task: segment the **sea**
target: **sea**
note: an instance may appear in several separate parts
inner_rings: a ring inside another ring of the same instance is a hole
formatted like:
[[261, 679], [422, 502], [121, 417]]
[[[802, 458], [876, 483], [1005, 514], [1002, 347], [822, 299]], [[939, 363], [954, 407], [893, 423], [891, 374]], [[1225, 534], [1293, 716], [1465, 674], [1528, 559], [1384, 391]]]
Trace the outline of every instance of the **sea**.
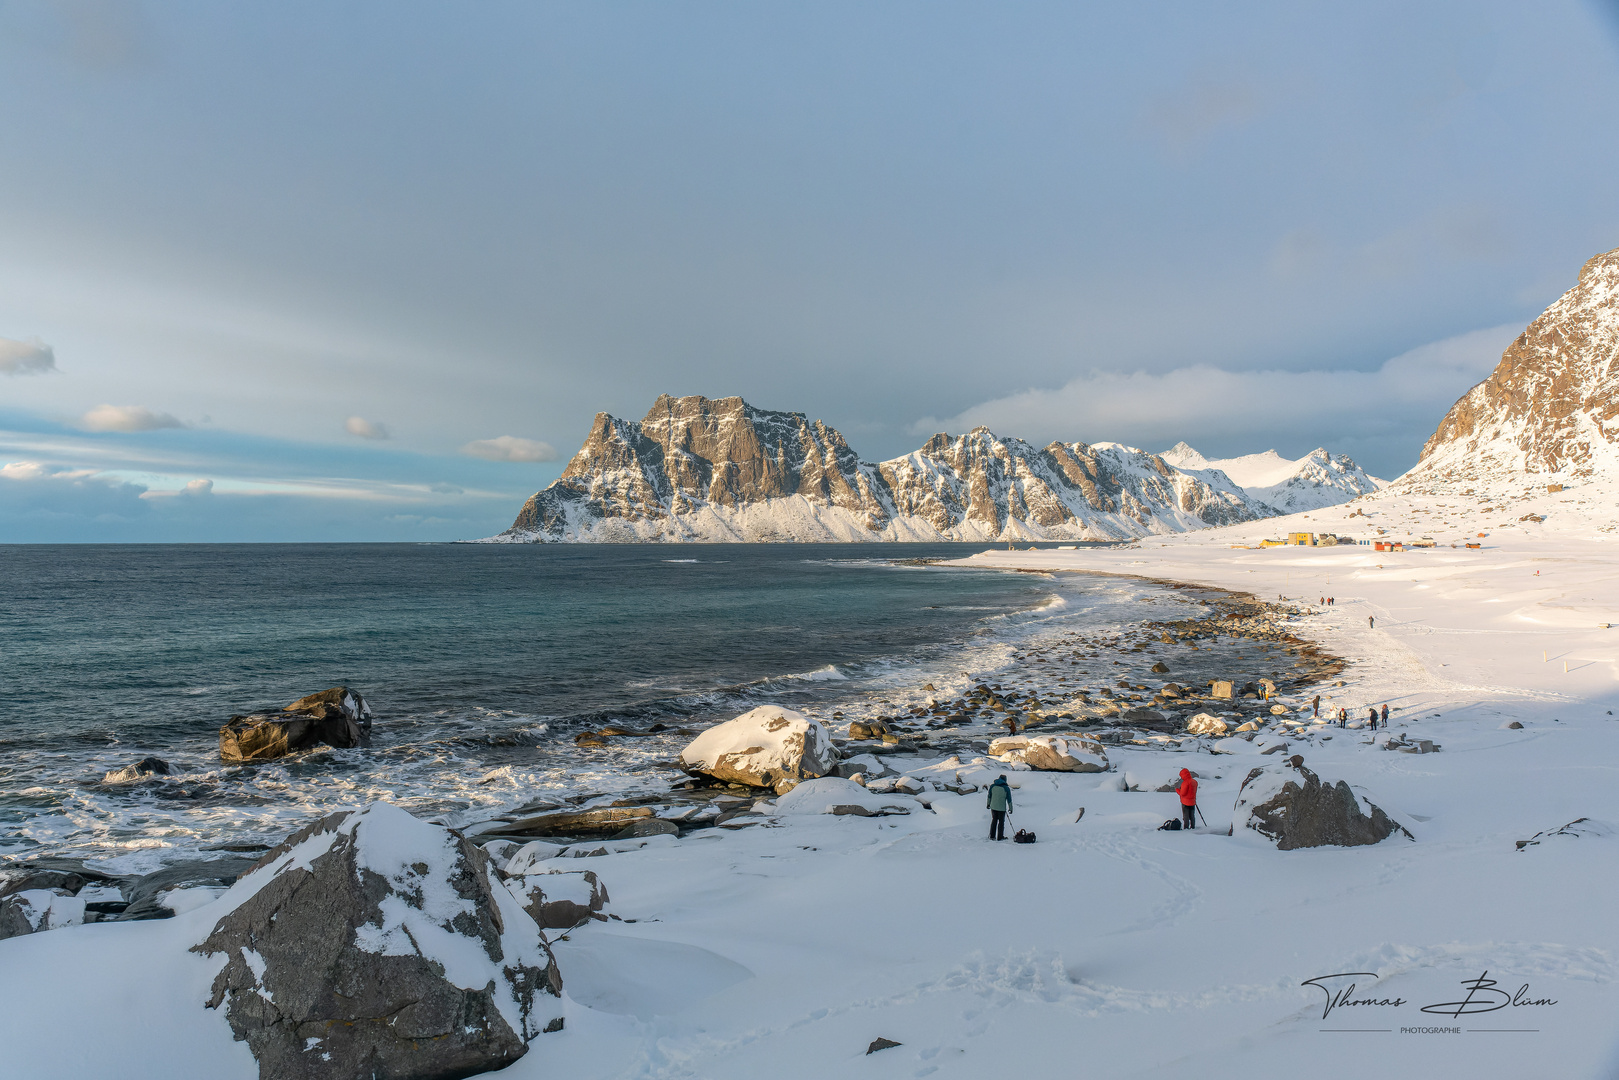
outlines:
[[[450, 825], [464, 824], [534, 800], [666, 790], [689, 732], [766, 703], [789, 706], [826, 720], [898, 710], [1004, 672], [1036, 641], [1074, 631], [1124, 628], [1180, 602], [1164, 587], [1133, 579], [936, 566], [984, 549], [982, 544], [490, 545], [0, 546], [0, 856], [53, 855], [89, 859], [114, 872], [138, 873], [211, 851], [274, 843], [315, 816], [384, 799]], [[223, 765], [217, 753], [217, 730], [230, 716], [271, 708], [337, 684], [360, 690], [376, 714], [370, 748], [319, 748], [266, 764]], [[171, 764], [173, 775], [141, 782], [104, 783], [103, 776], [150, 754]], [[605, 725], [667, 729], [658, 735], [612, 739], [606, 750], [575, 746], [575, 735]]]

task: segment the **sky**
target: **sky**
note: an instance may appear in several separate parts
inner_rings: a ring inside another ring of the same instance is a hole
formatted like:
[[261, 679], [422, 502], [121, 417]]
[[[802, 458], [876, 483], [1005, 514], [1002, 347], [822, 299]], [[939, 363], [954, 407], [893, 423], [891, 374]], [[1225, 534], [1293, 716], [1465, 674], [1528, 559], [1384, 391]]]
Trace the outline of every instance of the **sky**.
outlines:
[[61, 0], [0, 8], [0, 542], [323, 540], [437, 541], [489, 535], [509, 525], [526, 496], [555, 480], [599, 411], [639, 419], [659, 393], [729, 396], [827, 421], [870, 461], [978, 424], [1034, 442], [1116, 440], [1158, 451], [1184, 439], [1210, 457], [1328, 447], [1386, 478], [1408, 469], [1449, 405], [1488, 372], [1520, 329], [1571, 285], [1586, 258], [1619, 246], [1619, 6], [1614, 3], [879, 3], [218, 3]]

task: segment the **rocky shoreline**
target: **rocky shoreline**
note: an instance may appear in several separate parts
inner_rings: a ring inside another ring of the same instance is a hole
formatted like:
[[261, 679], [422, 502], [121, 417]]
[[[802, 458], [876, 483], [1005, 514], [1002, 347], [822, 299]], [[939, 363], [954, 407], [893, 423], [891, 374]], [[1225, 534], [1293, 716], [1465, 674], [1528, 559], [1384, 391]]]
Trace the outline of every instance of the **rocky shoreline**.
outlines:
[[[392, 1075], [468, 1075], [501, 1068], [527, 1053], [529, 1042], [562, 1028], [562, 972], [550, 946], [585, 924], [615, 920], [605, 880], [574, 861], [745, 830], [781, 828], [806, 814], [876, 818], [933, 814], [940, 800], [978, 793], [996, 773], [1120, 772], [1119, 791], [1173, 789], [1109, 762], [1108, 749], [1200, 755], [1191, 776], [1218, 775], [1220, 757], [1261, 752], [1243, 745], [1264, 736], [1265, 755], [1321, 733], [1302, 694], [1343, 671], [1344, 662], [1295, 632], [1302, 607], [1198, 589], [1187, 617], [1145, 621], [1118, 632], [1069, 632], [1025, 645], [1012, 670], [900, 711], [876, 702], [826, 723], [791, 709], [765, 705], [690, 736], [668, 789], [625, 797], [597, 791], [525, 802], [471, 823], [419, 819], [385, 803], [327, 815], [274, 846], [220, 845], [218, 858], [189, 860], [140, 877], [109, 874], [74, 859], [14, 859], [0, 869], [0, 939], [91, 923], [168, 919], [207, 907], [212, 928], [189, 951], [225, 958], [205, 1007], [220, 1010], [259, 1063], [261, 1075], [345, 1076], [386, 1061]], [[1250, 768], [1238, 805], [1248, 827], [1280, 848], [1377, 843], [1404, 828], [1344, 783], [1321, 779], [1296, 755]], [[338, 686], [272, 715], [248, 717], [247, 731], [273, 726], [261, 746], [284, 746], [313, 719], [344, 741], [372, 723], [362, 695]], [[614, 740], [673, 733], [607, 727], [576, 740], [582, 754], [603, 752]], [[483, 955], [476, 977], [450, 976], [442, 958]], [[221, 755], [240, 753], [244, 717], [221, 728]], [[132, 778], [163, 776], [162, 761], [131, 765]]]
[[[1072, 632], [1031, 644], [1014, 654], [1017, 667], [948, 696], [923, 686], [927, 702], [898, 709], [876, 702], [834, 711], [828, 728], [832, 757], [808, 774], [846, 778], [873, 795], [914, 797], [924, 810], [930, 790], [976, 791], [975, 775], [989, 768], [1038, 769], [1051, 739], [1071, 739], [1076, 753], [1123, 745], [1149, 750], [1208, 752], [1219, 736], [1303, 733], [1301, 692], [1337, 677], [1347, 663], [1296, 632], [1293, 624], [1310, 608], [1164, 581], [1151, 582], [1177, 591], [1198, 610], [1183, 618], [1144, 621], [1120, 632]], [[598, 791], [524, 802], [457, 829], [476, 842], [506, 854], [539, 841], [532, 853], [574, 857], [601, 854], [710, 829], [734, 829], [769, 823], [777, 798], [792, 788], [697, 772], [671, 760], [665, 768], [681, 773], [665, 790], [625, 796]], [[82, 922], [163, 918], [174, 914], [163, 898], [193, 890], [224, 891], [270, 844], [213, 844], [220, 857], [184, 860], [143, 876], [106, 873], [75, 859], [15, 857], [0, 865], [0, 937]], [[371, 711], [361, 694], [345, 686], [301, 698], [279, 713], [232, 718], [219, 732], [223, 760], [259, 760], [325, 741], [343, 745], [370, 737]], [[698, 738], [697, 730], [654, 725], [646, 730], [609, 725], [579, 733], [574, 741], [582, 753], [610, 749], [616, 741], [654, 735]], [[168, 766], [149, 757], [106, 779], [110, 782], [162, 777]], [[22, 911], [6, 898], [43, 889], [56, 898], [43, 910]], [[243, 730], [260, 732], [256, 752], [244, 753]], [[884, 812], [908, 812], [904, 802]]]

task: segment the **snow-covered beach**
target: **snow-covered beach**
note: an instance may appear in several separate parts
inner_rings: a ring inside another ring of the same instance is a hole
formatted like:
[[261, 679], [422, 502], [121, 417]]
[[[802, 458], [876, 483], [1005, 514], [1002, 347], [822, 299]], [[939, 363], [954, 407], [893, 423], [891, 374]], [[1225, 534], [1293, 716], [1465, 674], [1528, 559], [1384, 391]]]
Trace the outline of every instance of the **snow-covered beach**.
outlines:
[[[1278, 1075], [1304, 1066], [1312, 1075], [1610, 1076], [1615, 1067], [1614, 980], [1619, 934], [1608, 917], [1614, 824], [1607, 792], [1618, 742], [1609, 622], [1619, 603], [1619, 561], [1567, 493], [1513, 501], [1511, 516], [1545, 514], [1510, 531], [1459, 511], [1453, 523], [1485, 546], [1378, 552], [1366, 547], [1232, 549], [1289, 528], [1334, 531], [1357, 506], [1113, 550], [986, 552], [967, 561], [1011, 569], [1137, 575], [1310, 602], [1298, 632], [1350, 661], [1339, 686], [1325, 685], [1322, 708], [1390, 703], [1392, 735], [1433, 740], [1436, 754], [1382, 750], [1365, 730], [1307, 726], [1292, 736], [1192, 741], [1175, 750], [1109, 745], [1113, 771], [1096, 774], [1016, 772], [1013, 826], [1038, 832], [1035, 845], [990, 844], [982, 793], [929, 792], [929, 809], [885, 818], [761, 812], [758, 826], [654, 840], [588, 860], [609, 891], [615, 921], [588, 924], [553, 944], [564, 983], [565, 1030], [538, 1038], [509, 1076], [965, 1076], [997, 1071], [1033, 1076]], [[202, 1009], [211, 969], [185, 947], [207, 935], [216, 901], [167, 921], [73, 927], [0, 943], [0, 1023], [17, 1076], [256, 1075], [254, 1059], [218, 1014]], [[1373, 846], [1283, 851], [1248, 829], [1227, 836], [1238, 786], [1275, 740], [1327, 780], [1347, 780], [1411, 832]], [[1187, 764], [1199, 774], [1206, 827], [1188, 835], [1155, 829], [1176, 812], [1175, 795], [1154, 790]], [[1385, 492], [1354, 525], [1393, 531], [1436, 500]], [[891, 763], [928, 781], [986, 776], [986, 767], [916, 758]], [[1501, 999], [1531, 1003], [1457, 1016], [1422, 1007]], [[97, 1038], [72, 1037], [68, 1017], [97, 1016]], [[901, 1044], [866, 1055], [878, 1037]]]

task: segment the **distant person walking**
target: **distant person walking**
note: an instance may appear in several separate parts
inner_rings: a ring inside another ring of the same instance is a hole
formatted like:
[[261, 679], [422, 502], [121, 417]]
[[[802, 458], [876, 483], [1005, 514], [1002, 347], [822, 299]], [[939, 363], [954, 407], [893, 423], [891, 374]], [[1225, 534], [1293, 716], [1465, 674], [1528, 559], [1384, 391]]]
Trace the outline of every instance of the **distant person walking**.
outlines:
[[1375, 618], [1372, 616], [1368, 616], [1368, 623], [1369, 629], [1375, 628]]
[[1378, 726], [1378, 713], [1375, 707], [1369, 709], [1368, 723], [1371, 730], [1375, 732]]
[[1181, 806], [1183, 830], [1192, 830], [1195, 826], [1197, 782], [1188, 768], [1181, 768], [1179, 781], [1176, 786]]
[[1005, 822], [1007, 815], [1013, 810], [1013, 802], [1010, 787], [1006, 777], [1003, 773], [990, 785], [988, 792], [987, 805], [991, 812], [990, 840], [1000, 841], [1005, 839]]
[[1338, 725], [1341, 727], [1346, 727], [1347, 721], [1347, 709], [1341, 706], [1338, 711]]
[[1312, 701], [1313, 715], [1315, 718], [1319, 718], [1320, 714], [1320, 705], [1321, 699], [1319, 694], [1317, 694]]
[[1388, 724], [1389, 710], [1388, 704], [1384, 703], [1381, 709], [1381, 718], [1382, 726], [1386, 729]]

